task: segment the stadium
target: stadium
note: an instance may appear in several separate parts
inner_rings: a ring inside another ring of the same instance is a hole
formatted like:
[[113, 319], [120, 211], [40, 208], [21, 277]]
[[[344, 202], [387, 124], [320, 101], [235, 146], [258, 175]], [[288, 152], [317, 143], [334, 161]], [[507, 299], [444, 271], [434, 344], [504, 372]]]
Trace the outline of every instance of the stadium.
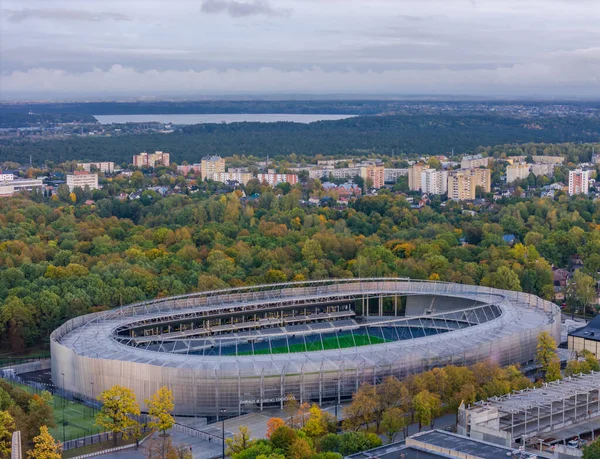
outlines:
[[159, 387], [166, 385], [174, 392], [175, 413], [181, 415], [230, 416], [271, 407], [282, 407], [286, 401], [326, 403], [348, 400], [362, 382], [377, 384], [390, 374], [401, 378], [436, 367], [450, 364], [467, 365], [490, 358], [501, 364], [530, 362], [534, 359], [538, 334], [545, 330], [558, 340], [560, 332], [560, 312], [556, 305], [529, 294], [476, 286], [398, 278], [313, 281], [245, 287], [157, 299], [71, 319], [51, 334], [52, 378], [56, 385], [82, 396], [94, 398], [102, 391], [118, 384], [131, 388], [142, 405]]

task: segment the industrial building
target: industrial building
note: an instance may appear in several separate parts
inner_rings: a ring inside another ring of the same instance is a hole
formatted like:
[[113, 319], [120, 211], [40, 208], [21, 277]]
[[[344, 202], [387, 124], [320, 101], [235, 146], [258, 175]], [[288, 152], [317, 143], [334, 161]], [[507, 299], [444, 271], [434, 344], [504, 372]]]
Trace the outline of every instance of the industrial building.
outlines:
[[535, 445], [544, 445], [563, 442], [580, 434], [592, 432], [600, 427], [600, 373], [593, 373], [569, 377], [562, 380], [543, 384], [540, 388], [528, 389], [478, 402], [469, 407], [461, 406], [459, 410], [458, 433], [464, 435], [509, 447], [515, 446], [517, 442]]
[[534, 359], [538, 334], [545, 330], [558, 340], [560, 332], [560, 312], [556, 305], [529, 294], [477, 286], [418, 280], [386, 279], [339, 279], [244, 287], [158, 299], [71, 319], [51, 334], [52, 376], [54, 383], [72, 392], [91, 397], [117, 384], [131, 388], [141, 403], [163, 385], [168, 385], [174, 394], [176, 414], [215, 416], [225, 412], [233, 415], [274, 406], [281, 407], [289, 399], [319, 403], [348, 400], [363, 382], [377, 384], [390, 374], [400, 378], [446, 364], [469, 365], [492, 357], [501, 364], [530, 362]]

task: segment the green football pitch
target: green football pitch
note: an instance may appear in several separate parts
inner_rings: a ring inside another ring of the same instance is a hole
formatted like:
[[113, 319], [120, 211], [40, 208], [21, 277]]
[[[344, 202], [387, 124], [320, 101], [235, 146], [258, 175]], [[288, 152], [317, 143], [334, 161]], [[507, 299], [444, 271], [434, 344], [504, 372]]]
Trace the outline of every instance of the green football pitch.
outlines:
[[[103, 432], [105, 430], [95, 425], [95, 415], [98, 409], [93, 409], [82, 404], [66, 400], [59, 396], [54, 395], [50, 404], [53, 409], [56, 425], [56, 427], [49, 428], [49, 432], [56, 440], [63, 441], [63, 412], [64, 414], [64, 436], [66, 440], [69, 440]], [[18, 387], [30, 393], [39, 393], [39, 391], [22, 384], [11, 382], [10, 384]]]
[[324, 337], [319, 341], [308, 343], [298, 343], [287, 346], [277, 346], [270, 349], [260, 349], [253, 352], [249, 351], [239, 352], [238, 355], [251, 355], [274, 354], [305, 352], [328, 350], [384, 343], [388, 341], [380, 337], [369, 335], [346, 335], [342, 336], [332, 336]]

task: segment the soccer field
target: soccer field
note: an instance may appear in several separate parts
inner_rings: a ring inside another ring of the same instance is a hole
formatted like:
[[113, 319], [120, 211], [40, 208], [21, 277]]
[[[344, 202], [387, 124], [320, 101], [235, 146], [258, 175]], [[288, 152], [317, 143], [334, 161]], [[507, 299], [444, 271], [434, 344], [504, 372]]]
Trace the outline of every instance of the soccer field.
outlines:
[[388, 341], [378, 336], [357, 334], [355, 335], [333, 336], [325, 337], [321, 340], [310, 343], [299, 343], [288, 346], [278, 346], [271, 349], [260, 349], [253, 352], [249, 351], [239, 352], [238, 355], [251, 355], [276, 354], [318, 351], [325, 350], [329, 350], [374, 344], [386, 343]]
[[[49, 428], [49, 432], [56, 440], [63, 441], [63, 410], [65, 423], [64, 430], [64, 436], [66, 440], [74, 439], [86, 436], [92, 434], [100, 433], [104, 430], [95, 425], [95, 418], [93, 417], [98, 411], [79, 403], [66, 400], [59, 396], [54, 395], [50, 404], [53, 409], [56, 425], [56, 427]], [[31, 387], [20, 383], [11, 382], [11, 384], [31, 393], [40, 393]]]
[[63, 440], [63, 411], [65, 424], [64, 431], [66, 440], [69, 440], [85, 436], [102, 432], [104, 430], [95, 425], [95, 418], [92, 416], [98, 411], [84, 405], [66, 400], [58, 396], [53, 396], [53, 404], [55, 419], [57, 426], [48, 430], [56, 439]]

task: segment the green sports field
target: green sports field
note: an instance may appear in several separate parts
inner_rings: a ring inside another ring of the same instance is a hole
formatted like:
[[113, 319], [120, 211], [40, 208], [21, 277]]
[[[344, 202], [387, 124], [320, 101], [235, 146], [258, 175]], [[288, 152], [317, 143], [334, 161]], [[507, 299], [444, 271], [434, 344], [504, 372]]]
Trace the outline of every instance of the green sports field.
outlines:
[[374, 344], [378, 344], [388, 342], [384, 338], [371, 335], [346, 335], [338, 337], [334, 336], [323, 337], [322, 341], [310, 343], [299, 343], [288, 346], [278, 346], [271, 349], [260, 349], [253, 352], [249, 351], [239, 352], [238, 355], [248, 355], [277, 354], [329, 350]]
[[[51, 405], [53, 409], [56, 423], [57, 426], [49, 429], [52, 436], [59, 441], [63, 441], [63, 411], [64, 413], [64, 420], [66, 424], [64, 429], [65, 439], [68, 440], [79, 438], [92, 434], [100, 433], [104, 430], [95, 425], [95, 419], [93, 416], [97, 411], [82, 404], [66, 400], [59, 396], [54, 395], [52, 399]], [[39, 391], [22, 384], [11, 382], [11, 384], [31, 393], [39, 393]]]

